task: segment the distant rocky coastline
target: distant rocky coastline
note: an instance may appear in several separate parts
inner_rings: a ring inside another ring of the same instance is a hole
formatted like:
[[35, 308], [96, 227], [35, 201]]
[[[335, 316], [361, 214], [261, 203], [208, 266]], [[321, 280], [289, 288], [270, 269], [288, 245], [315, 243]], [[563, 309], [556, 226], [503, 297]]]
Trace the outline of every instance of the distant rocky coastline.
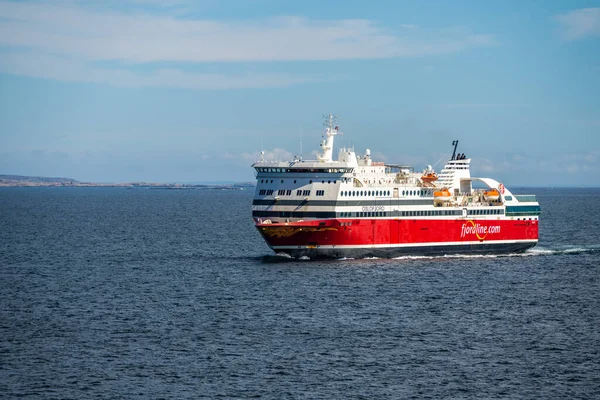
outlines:
[[105, 183], [83, 182], [70, 178], [56, 177], [23, 176], [17, 175], [0, 175], [0, 187], [113, 187], [136, 188], [173, 189], [240, 189], [247, 187], [254, 187], [255, 183], [251, 182], [247, 182], [228, 184], [200, 184], [178, 183], [131, 182], [121, 183]]

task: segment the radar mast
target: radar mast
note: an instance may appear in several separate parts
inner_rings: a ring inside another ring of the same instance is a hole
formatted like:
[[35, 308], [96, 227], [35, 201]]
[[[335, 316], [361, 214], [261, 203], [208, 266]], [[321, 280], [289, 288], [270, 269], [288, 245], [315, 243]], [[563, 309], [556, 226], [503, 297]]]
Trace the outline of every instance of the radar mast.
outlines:
[[334, 137], [339, 134], [343, 134], [339, 131], [338, 121], [338, 117], [332, 114], [328, 114], [323, 116], [324, 120], [325, 131], [323, 135], [324, 139], [322, 140], [320, 145], [322, 149], [322, 153], [317, 156], [320, 162], [332, 162], [332, 153], [333, 149]]
[[452, 143], [452, 144], [454, 147], [453, 154], [451, 160], [455, 160], [456, 158], [456, 152], [459, 140], [458, 142], [458, 140], [454, 140]]

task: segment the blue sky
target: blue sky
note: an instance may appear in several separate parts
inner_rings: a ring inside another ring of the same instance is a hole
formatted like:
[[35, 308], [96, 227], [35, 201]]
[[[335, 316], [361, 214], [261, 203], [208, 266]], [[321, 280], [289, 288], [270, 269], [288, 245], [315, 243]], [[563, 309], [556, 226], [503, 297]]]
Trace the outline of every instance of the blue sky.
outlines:
[[112, 1], [0, 1], [0, 174], [60, 176], [95, 182], [151, 181], [164, 182], [246, 181], [254, 179], [250, 166], [262, 148], [273, 159], [289, 159], [302, 150], [306, 159], [318, 148], [323, 113], [338, 114], [343, 135], [335, 145], [352, 145], [361, 154], [368, 147], [377, 160], [414, 165], [417, 171], [446, 157], [453, 139], [460, 139], [459, 150], [473, 158], [472, 175], [494, 177], [509, 186], [600, 186], [600, 1], [291, 1], [257, 0], [235, 1], [138, 0]]

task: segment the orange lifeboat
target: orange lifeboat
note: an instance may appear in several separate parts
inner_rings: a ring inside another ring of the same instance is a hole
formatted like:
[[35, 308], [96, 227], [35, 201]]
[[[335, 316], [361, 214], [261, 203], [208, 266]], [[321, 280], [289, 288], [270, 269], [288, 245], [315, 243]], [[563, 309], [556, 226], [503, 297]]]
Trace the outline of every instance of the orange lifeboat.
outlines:
[[447, 202], [451, 200], [452, 199], [452, 195], [448, 189], [447, 188], [443, 188], [438, 191], [434, 191], [434, 201], [437, 202]]
[[498, 190], [496, 189], [491, 189], [483, 192], [484, 199], [488, 201], [496, 201], [500, 198], [500, 194]]
[[424, 183], [431, 183], [439, 179], [438, 178], [438, 177], [431, 166], [432, 165], [428, 165], [426, 169], [423, 172], [421, 179]]
[[438, 180], [438, 176], [433, 172], [431, 173], [424, 174], [421, 176], [421, 180], [426, 183], [431, 183], [437, 180]]

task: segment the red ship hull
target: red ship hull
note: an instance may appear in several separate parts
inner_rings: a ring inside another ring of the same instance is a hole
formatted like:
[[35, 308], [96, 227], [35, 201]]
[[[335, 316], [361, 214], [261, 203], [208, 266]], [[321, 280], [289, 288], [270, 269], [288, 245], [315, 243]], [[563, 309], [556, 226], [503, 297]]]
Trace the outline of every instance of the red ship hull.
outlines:
[[312, 258], [369, 257], [395, 257], [406, 255], [482, 254], [489, 253], [510, 253], [521, 252], [536, 245], [538, 240], [538, 219], [461, 219], [457, 220], [409, 219], [329, 219], [286, 223], [257, 223], [256, 227], [271, 248], [276, 252], [283, 252], [295, 257], [307, 256]]

